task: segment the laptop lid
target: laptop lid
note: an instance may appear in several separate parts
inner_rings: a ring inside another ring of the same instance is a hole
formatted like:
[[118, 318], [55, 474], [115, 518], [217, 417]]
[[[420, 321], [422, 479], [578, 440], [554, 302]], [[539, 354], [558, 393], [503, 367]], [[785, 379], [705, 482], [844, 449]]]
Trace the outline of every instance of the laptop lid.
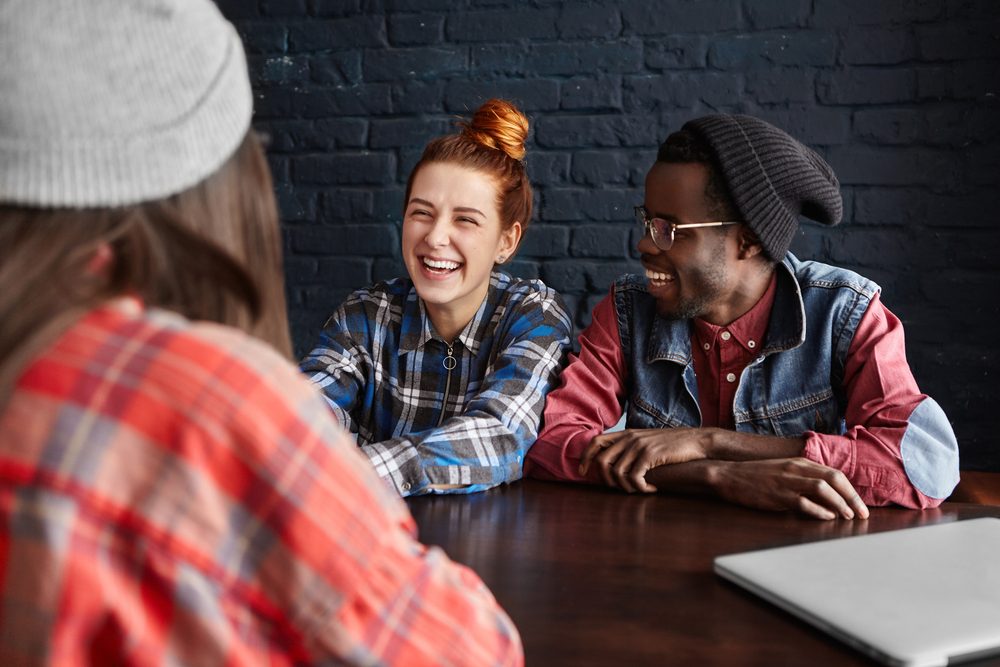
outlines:
[[1000, 652], [1000, 518], [980, 518], [716, 557], [715, 573], [745, 588], [884, 663], [917, 667], [947, 664]]

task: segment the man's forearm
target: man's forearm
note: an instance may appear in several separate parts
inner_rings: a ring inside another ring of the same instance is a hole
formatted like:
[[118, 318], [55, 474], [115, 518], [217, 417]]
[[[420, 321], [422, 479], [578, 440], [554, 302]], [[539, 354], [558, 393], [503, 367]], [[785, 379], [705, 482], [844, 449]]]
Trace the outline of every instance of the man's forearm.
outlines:
[[713, 482], [717, 475], [717, 470], [719, 462], [707, 459], [671, 465], [666, 465], [653, 468], [646, 472], [645, 477], [646, 481], [662, 492], [682, 493], [692, 495], [708, 495], [717, 496]]
[[719, 462], [750, 462], [802, 457], [805, 438], [784, 438], [741, 433], [715, 428], [696, 428], [665, 428], [631, 429], [594, 436], [581, 454], [579, 474], [583, 476], [599, 477], [605, 484], [621, 488], [629, 492], [638, 491], [650, 492], [647, 474], [651, 469], [703, 460]]
[[802, 457], [806, 441], [806, 436], [785, 437], [751, 434], [717, 428], [704, 429], [710, 436], [705, 458], [718, 460], [741, 461]]
[[820, 519], [833, 519], [839, 516], [846, 519], [867, 518], [869, 514], [867, 507], [847, 478], [839, 471], [802, 458], [741, 461], [702, 460], [657, 467], [646, 472], [646, 481], [662, 491], [716, 496], [741, 505], [769, 510], [795, 510]]
[[661, 490], [712, 495], [718, 496], [718, 483], [726, 461], [747, 461], [801, 457], [806, 441], [805, 436], [786, 438], [782, 437], [744, 433], [720, 428], [695, 429], [701, 431], [701, 435], [709, 437], [702, 441], [706, 444], [705, 458], [677, 464], [660, 466], [651, 469], [644, 474], [646, 481]]

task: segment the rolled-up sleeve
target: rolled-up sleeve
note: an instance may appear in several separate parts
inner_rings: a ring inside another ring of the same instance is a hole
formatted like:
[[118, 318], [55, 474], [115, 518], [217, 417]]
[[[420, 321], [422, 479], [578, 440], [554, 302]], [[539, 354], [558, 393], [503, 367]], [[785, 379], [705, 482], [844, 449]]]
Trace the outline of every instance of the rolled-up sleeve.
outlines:
[[625, 395], [626, 368], [617, 327], [617, 317], [612, 296], [608, 295], [594, 307], [591, 324], [580, 335], [580, 355], [572, 359], [562, 374], [559, 387], [550, 394], [544, 411], [544, 428], [530, 451], [525, 469], [525, 475], [542, 479], [600, 483], [596, 466], [590, 479], [582, 477], [578, 470], [581, 455], [592, 438], [618, 422], [622, 414]]
[[898, 504], [905, 507], [922, 508], [937, 506], [952, 493], [959, 480], [958, 445], [952, 428], [943, 410], [932, 398], [920, 392], [906, 360], [903, 328], [898, 318], [884, 306], [876, 294], [861, 321], [850, 346], [844, 374], [846, 431], [841, 436], [808, 432], [804, 455], [811, 460], [839, 469], [847, 475], [866, 503], [874, 505]]

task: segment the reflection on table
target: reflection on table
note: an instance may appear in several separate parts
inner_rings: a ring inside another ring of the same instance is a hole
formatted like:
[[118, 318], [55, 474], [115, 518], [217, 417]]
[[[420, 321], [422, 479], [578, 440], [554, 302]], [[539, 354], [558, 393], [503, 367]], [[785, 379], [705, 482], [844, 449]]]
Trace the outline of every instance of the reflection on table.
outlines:
[[[941, 508], [924, 511], [873, 508], [869, 521], [819, 521], [790, 514], [749, 510], [713, 500], [654, 495], [629, 495], [606, 489], [528, 480], [479, 495], [418, 497], [407, 500], [419, 527], [421, 541], [442, 547], [454, 559], [471, 567], [481, 576], [516, 623], [524, 641], [528, 665], [799, 665], [872, 665], [863, 655], [715, 576], [711, 563], [716, 555], [985, 516], [1000, 516], [1000, 507], [946, 503]], [[967, 663], [971, 665], [1000, 664], [996, 660]]]

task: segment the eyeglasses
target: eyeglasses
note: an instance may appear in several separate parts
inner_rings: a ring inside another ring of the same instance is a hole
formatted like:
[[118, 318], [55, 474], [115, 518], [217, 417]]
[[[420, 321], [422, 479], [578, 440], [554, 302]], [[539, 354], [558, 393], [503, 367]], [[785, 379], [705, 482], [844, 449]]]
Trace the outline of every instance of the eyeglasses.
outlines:
[[662, 250], [668, 250], [673, 246], [675, 230], [704, 227], [713, 227], [740, 224], [740, 221], [712, 221], [708, 222], [679, 224], [670, 222], [662, 218], [650, 217], [644, 206], [636, 206], [634, 210], [637, 221], [644, 227], [646, 233], [650, 234], [655, 245]]

